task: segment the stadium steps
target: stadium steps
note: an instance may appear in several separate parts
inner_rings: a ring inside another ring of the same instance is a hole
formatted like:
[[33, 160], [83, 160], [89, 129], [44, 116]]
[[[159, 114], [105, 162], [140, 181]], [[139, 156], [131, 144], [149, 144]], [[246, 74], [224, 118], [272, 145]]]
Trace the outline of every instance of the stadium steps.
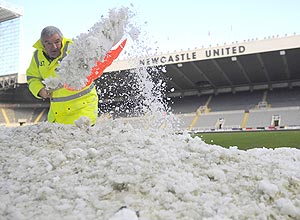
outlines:
[[201, 114], [201, 112], [200, 107], [196, 112], [196, 113], [188, 129], [190, 131], [191, 131], [197, 122]]
[[212, 96], [209, 96], [204, 106], [200, 106], [197, 110], [195, 115], [188, 129], [190, 132], [193, 129], [199, 118], [202, 112], [203, 113], [207, 113], [211, 110], [208, 107], [209, 104], [212, 98]]
[[3, 122], [1, 119], [1, 122], [6, 124], [10, 124], [10, 121], [7, 114], [5, 109], [3, 108], [1, 108], [2, 118], [3, 116]]
[[262, 99], [262, 102], [267, 102], [267, 98], [268, 92], [267, 90], [265, 91], [264, 91]]
[[270, 105], [267, 101], [268, 91], [266, 90], [263, 92], [263, 96], [261, 101], [259, 102], [258, 103], [255, 107], [255, 109], [264, 109], [271, 108], [271, 103]]
[[12, 124], [16, 122], [16, 119], [15, 114], [13, 109], [7, 108], [1, 108], [1, 112], [4, 118], [4, 122], [5, 124], [10, 126]]
[[40, 121], [46, 110], [47, 109], [42, 109], [42, 110], [37, 116], [34, 121], [34, 125], [35, 124], [39, 122], [40, 122]]
[[245, 128], [249, 117], [249, 111], [245, 111], [242, 122], [241, 127], [241, 128]]

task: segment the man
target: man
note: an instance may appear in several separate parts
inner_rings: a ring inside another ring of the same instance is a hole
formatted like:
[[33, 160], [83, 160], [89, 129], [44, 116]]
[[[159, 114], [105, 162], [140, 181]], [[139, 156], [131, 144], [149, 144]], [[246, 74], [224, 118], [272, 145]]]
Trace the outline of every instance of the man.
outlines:
[[48, 121], [66, 124], [74, 124], [80, 117], [84, 116], [89, 119], [91, 124], [95, 124], [98, 114], [98, 97], [97, 92], [93, 83], [79, 91], [73, 91], [63, 88], [51, 91], [46, 89], [46, 88], [42, 81], [49, 77], [56, 77], [55, 69], [58, 67], [59, 63], [68, 53], [68, 47], [72, 42], [72, 40], [65, 38], [57, 27], [51, 26], [47, 26], [42, 30], [40, 38], [33, 46], [36, 50], [33, 55], [30, 65], [26, 72], [27, 76], [27, 81], [29, 85], [29, 89], [36, 98], [43, 99], [50, 99], [50, 108], [48, 114]]

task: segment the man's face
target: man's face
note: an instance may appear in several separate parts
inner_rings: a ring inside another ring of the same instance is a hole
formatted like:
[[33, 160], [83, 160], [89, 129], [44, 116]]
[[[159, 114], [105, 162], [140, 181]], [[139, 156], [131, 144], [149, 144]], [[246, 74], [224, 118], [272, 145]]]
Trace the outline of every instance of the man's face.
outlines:
[[61, 54], [62, 40], [60, 36], [57, 33], [53, 35], [49, 37], [50, 36], [45, 36], [42, 43], [43, 43], [44, 46], [48, 55], [52, 58], [56, 58]]

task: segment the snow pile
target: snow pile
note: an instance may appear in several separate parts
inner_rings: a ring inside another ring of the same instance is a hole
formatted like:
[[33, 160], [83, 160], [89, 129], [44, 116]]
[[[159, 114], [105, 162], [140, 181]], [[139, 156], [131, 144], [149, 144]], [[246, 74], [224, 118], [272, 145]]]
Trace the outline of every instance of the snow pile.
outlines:
[[300, 151], [292, 148], [270, 149], [254, 149], [247, 151], [242, 151], [235, 148], [226, 149], [218, 146], [205, 144], [200, 138], [192, 138], [187, 134], [179, 135], [164, 127], [158, 128], [149, 127], [147, 121], [136, 125], [122, 119], [114, 120], [102, 119], [93, 127], [64, 125], [45, 123], [29, 126], [13, 128], [0, 127], [0, 159], [1, 163], [0, 188], [0, 219], [22, 219], [39, 220], [66, 219], [79, 220], [110, 219], [123, 205], [139, 212], [140, 220], [211, 219], [300, 219]]
[[117, 211], [109, 220], [138, 220], [139, 213], [137, 212], [135, 212], [129, 209], [125, 206], [124, 206], [120, 208], [121, 209]]
[[87, 76], [90, 75], [91, 70], [97, 61], [102, 61], [108, 51], [118, 43], [123, 38], [126, 33], [134, 39], [138, 33], [130, 24], [130, 19], [134, 16], [132, 11], [127, 7], [109, 9], [108, 18], [102, 17], [101, 21], [95, 23], [87, 33], [82, 33], [73, 39], [74, 43], [69, 46], [70, 52], [61, 62], [59, 67], [56, 72], [58, 80], [51, 77], [44, 80], [44, 84], [50, 89], [55, 89], [65, 84], [74, 89], [80, 89], [84, 87], [87, 82]]

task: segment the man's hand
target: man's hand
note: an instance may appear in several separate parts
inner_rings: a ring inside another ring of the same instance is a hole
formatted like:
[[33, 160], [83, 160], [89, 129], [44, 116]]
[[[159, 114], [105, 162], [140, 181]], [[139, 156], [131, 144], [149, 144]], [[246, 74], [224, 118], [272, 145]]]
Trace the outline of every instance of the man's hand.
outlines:
[[39, 91], [38, 95], [44, 99], [51, 98], [52, 98], [52, 92], [48, 91], [50, 90], [45, 89], [45, 87], [43, 88]]

